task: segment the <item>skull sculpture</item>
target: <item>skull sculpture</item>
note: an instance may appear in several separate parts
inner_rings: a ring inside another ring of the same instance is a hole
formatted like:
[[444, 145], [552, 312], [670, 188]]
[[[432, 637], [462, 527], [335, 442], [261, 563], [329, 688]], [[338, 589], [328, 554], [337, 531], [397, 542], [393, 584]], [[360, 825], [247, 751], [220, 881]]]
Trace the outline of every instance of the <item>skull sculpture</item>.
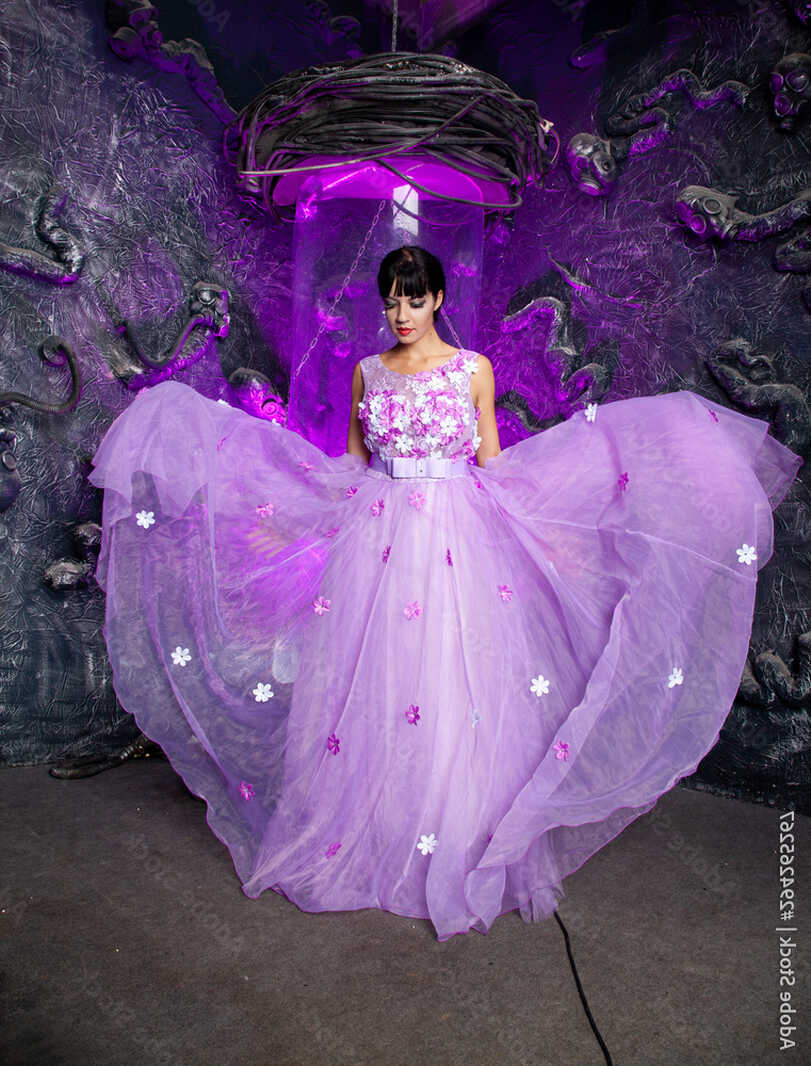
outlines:
[[566, 160], [570, 175], [579, 190], [593, 196], [604, 196], [609, 194], [616, 184], [618, 175], [616, 158], [610, 141], [601, 139], [595, 135], [587, 133], [578, 133], [571, 139], [566, 152]]
[[793, 53], [786, 56], [776, 64], [770, 76], [770, 88], [774, 98], [774, 110], [780, 129], [793, 130], [798, 120], [811, 102], [811, 55], [800, 53]]

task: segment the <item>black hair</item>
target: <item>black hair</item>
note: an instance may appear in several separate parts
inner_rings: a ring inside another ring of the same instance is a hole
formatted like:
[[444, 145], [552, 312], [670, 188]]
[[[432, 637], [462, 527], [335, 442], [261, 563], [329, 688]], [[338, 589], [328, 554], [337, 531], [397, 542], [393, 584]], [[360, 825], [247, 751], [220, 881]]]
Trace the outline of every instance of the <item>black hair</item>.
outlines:
[[[380, 294], [383, 299], [389, 296], [393, 283], [397, 281], [396, 294], [411, 297], [421, 297], [429, 291], [436, 297], [440, 290], [447, 295], [445, 287], [445, 275], [440, 262], [433, 254], [418, 246], [412, 245], [405, 245], [388, 253], [382, 261], [378, 273], [378, 286]], [[434, 310], [433, 317], [435, 322], [442, 308]]]

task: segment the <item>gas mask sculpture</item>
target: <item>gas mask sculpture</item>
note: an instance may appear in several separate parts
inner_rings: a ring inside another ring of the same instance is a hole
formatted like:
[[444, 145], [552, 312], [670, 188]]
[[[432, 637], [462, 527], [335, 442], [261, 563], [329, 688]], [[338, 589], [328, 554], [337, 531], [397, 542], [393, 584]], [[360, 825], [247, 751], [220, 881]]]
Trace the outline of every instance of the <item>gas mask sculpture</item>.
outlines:
[[805, 190], [793, 199], [757, 216], [736, 208], [737, 197], [723, 193], [718, 190], [699, 186], [686, 186], [679, 195], [676, 204], [676, 214], [680, 221], [695, 234], [703, 239], [717, 238], [756, 241], [783, 231], [801, 219], [811, 216], [811, 189]]
[[776, 64], [768, 79], [773, 97], [774, 112], [778, 119], [779, 128], [790, 131], [795, 129], [800, 119], [806, 116], [811, 98], [811, 55], [800, 53], [793, 53], [786, 56]]
[[566, 162], [570, 175], [578, 190], [592, 196], [606, 196], [615, 188], [618, 175], [618, 162], [612, 142], [589, 133], [582, 132], [574, 135], [566, 149]]

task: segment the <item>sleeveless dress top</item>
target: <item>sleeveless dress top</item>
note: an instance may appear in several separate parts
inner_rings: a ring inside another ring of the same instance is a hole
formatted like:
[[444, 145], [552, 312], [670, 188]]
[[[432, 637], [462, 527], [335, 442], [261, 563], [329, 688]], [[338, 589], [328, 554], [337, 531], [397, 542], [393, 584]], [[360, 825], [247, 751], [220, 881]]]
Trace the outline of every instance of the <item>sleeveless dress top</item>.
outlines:
[[443, 364], [428, 370], [405, 374], [386, 367], [378, 354], [360, 360], [365, 392], [358, 409], [367, 449], [383, 458], [402, 456], [419, 458], [441, 457], [453, 460], [473, 458], [481, 442], [475, 428], [480, 412], [473, 404], [470, 388], [470, 375], [478, 371], [478, 354], [461, 349]]

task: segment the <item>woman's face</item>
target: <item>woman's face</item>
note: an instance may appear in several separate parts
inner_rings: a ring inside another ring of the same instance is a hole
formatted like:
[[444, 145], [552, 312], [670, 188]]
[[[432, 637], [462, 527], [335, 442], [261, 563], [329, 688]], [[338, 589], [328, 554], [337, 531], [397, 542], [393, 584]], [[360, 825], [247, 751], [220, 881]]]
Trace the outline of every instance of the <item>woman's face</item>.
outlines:
[[429, 292], [422, 296], [394, 296], [394, 290], [398, 286], [395, 278], [389, 296], [384, 299], [384, 308], [389, 326], [400, 343], [413, 344], [433, 330], [434, 320], [433, 311], [441, 305], [444, 295], [441, 289], [435, 296]]

